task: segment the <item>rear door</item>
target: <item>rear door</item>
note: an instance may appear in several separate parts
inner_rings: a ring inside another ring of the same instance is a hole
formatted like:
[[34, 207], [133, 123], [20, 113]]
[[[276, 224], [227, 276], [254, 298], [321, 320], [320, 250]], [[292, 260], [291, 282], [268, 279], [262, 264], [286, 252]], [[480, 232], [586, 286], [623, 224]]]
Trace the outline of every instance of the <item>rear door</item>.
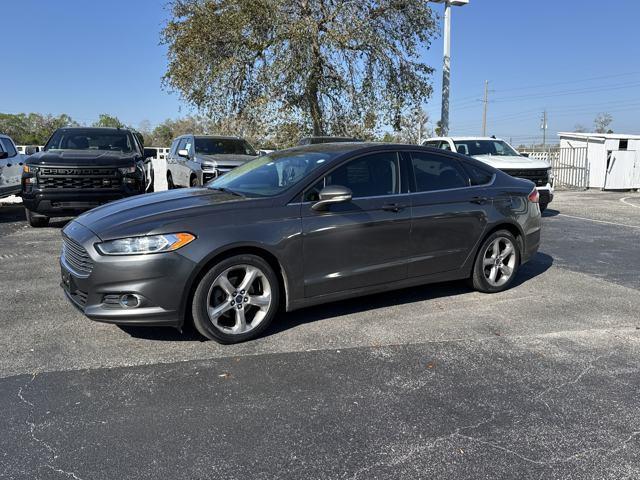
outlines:
[[[366, 155], [348, 161], [331, 172], [304, 193], [302, 209], [304, 283], [305, 297], [312, 297], [398, 281], [406, 278], [411, 219], [408, 195], [401, 180], [400, 159], [397, 152], [386, 151]], [[327, 185], [340, 185], [350, 188], [354, 194], [351, 202], [333, 205], [323, 212], [314, 211], [311, 207], [318, 199], [318, 192]]]
[[408, 266], [408, 277], [414, 277], [451, 271], [461, 268], [474, 248], [485, 227], [490, 202], [485, 186], [471, 186], [469, 176], [461, 164], [455, 157], [443, 154], [420, 151], [407, 153], [413, 166], [412, 211], [412, 228], [410, 244], [411, 257]]

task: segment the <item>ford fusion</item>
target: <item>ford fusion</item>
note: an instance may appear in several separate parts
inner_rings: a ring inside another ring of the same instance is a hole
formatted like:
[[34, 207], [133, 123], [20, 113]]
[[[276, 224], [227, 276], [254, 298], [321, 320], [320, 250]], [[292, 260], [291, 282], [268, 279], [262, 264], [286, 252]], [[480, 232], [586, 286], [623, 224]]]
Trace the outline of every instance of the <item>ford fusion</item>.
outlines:
[[76, 218], [64, 228], [61, 259], [62, 285], [68, 299], [90, 319], [119, 324], [181, 327], [190, 320], [201, 334], [222, 343], [234, 343], [257, 337], [271, 323], [278, 311], [290, 311], [311, 305], [410, 286], [466, 278], [476, 290], [488, 293], [504, 291], [513, 284], [520, 265], [530, 259], [539, 247], [541, 223], [538, 194], [532, 182], [507, 175], [470, 157], [425, 147], [366, 143], [334, 143], [299, 147], [260, 157], [237, 168], [203, 187], [168, 191], [116, 201], [94, 209]]

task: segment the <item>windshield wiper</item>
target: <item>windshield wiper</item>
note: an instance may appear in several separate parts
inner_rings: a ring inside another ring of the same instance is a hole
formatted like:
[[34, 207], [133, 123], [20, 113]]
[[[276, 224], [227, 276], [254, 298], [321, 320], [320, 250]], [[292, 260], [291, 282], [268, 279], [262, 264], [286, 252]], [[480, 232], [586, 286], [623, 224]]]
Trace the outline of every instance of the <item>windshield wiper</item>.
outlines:
[[232, 190], [226, 187], [210, 187], [211, 189], [219, 191], [230, 194], [236, 196], [242, 197], [246, 197], [246, 195], [240, 193]]

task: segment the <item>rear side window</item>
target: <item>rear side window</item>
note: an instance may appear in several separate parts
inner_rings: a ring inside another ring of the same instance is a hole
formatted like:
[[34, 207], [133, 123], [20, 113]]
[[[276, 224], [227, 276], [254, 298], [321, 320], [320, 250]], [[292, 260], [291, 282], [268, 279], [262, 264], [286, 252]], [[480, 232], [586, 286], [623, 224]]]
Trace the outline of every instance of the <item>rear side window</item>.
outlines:
[[490, 183], [494, 175], [478, 167], [469, 164], [465, 164], [464, 169], [468, 172], [470, 180], [470, 184], [473, 186], [484, 185]]
[[451, 149], [450, 144], [446, 141], [442, 141], [440, 144], [439, 148], [443, 150], [450, 151], [451, 151]]
[[423, 192], [466, 187], [469, 185], [468, 178], [466, 174], [459, 163], [455, 160], [442, 155], [431, 154], [423, 152], [412, 152], [411, 154], [415, 177], [417, 192]]
[[339, 167], [317, 183], [306, 192], [304, 201], [317, 201], [319, 192], [323, 187], [331, 185], [339, 185], [351, 189], [354, 198], [381, 196], [398, 194], [398, 157], [396, 152], [384, 152], [361, 157], [351, 161]]
[[1, 138], [0, 136], [0, 143], [2, 146], [2, 150], [7, 152], [9, 158], [17, 155], [17, 152], [12, 142], [7, 138]]

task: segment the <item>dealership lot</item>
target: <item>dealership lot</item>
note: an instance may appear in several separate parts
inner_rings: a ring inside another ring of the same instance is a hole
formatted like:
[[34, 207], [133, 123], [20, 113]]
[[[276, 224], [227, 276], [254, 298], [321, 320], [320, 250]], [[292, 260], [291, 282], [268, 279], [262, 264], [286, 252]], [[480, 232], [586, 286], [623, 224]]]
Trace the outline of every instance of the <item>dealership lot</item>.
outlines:
[[415, 288], [283, 314], [262, 339], [229, 347], [203, 341], [190, 330], [182, 334], [170, 329], [124, 328], [90, 322], [69, 305], [58, 286], [61, 220], [44, 229], [27, 228], [20, 205], [0, 206], [0, 260], [4, 284], [0, 313], [0, 432], [0, 477], [13, 478], [517, 478], [637, 478], [640, 474], [640, 418], [636, 401], [640, 378], [640, 193], [560, 192], [544, 218], [543, 244], [537, 257], [522, 269], [516, 288], [488, 297], [457, 283]]

